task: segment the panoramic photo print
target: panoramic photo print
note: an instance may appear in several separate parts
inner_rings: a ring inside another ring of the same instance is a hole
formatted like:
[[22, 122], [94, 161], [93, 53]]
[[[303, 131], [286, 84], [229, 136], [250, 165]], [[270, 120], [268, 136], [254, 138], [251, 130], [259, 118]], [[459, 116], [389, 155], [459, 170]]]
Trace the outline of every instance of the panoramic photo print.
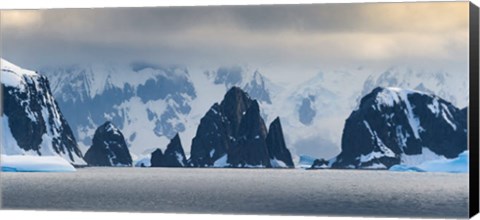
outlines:
[[290, 215], [467, 218], [469, 205], [469, 150], [467, 134], [469, 94], [469, 2], [428, 2], [422, 3], [325, 4], [123, 8], [16, 10], [2, 10], [0, 27], [1, 57], [1, 209], [25, 210], [104, 211], [178, 213], [268, 214]]

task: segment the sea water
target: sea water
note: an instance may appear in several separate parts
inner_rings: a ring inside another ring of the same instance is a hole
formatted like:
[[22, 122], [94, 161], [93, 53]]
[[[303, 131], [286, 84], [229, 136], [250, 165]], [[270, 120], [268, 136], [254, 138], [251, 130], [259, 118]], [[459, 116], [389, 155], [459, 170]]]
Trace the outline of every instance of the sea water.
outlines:
[[398, 172], [386, 171], [338, 170], [267, 169], [139, 168], [79, 168], [76, 172], [66, 173], [0, 173], [2, 201], [2, 209], [65, 210], [185, 213], [268, 214], [297, 215], [350, 216], [365, 216], [449, 217], [462, 218], [468, 215], [468, 174]]

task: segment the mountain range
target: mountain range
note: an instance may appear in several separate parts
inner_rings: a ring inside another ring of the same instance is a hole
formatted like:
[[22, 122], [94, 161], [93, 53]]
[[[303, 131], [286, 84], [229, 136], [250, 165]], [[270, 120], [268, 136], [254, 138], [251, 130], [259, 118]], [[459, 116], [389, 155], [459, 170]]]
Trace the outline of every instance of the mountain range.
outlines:
[[[394, 85], [402, 85], [410, 90], [432, 95], [454, 106], [464, 107], [469, 98], [464, 92], [467, 78], [458, 77], [445, 72], [412, 71], [408, 69], [393, 68], [374, 74], [363, 68], [347, 71], [321, 72], [304, 83], [288, 85], [277, 84], [258, 70], [252, 71], [240, 66], [222, 67], [212, 70], [191, 73], [187, 68], [175, 66], [168, 67], [139, 63], [126, 66], [105, 64], [41, 69], [40, 74], [24, 70], [2, 59], [2, 78], [16, 68], [17, 72], [34, 73], [36, 78], [45, 80], [43, 94], [52, 102], [48, 106], [56, 110], [61, 125], [57, 133], [64, 137], [67, 143], [78, 140], [78, 146], [67, 144], [62, 148], [71, 148], [65, 151], [57, 147], [52, 151], [68, 155], [70, 161], [81, 161], [81, 155], [85, 154], [92, 144], [97, 129], [106, 121], [112, 122], [123, 134], [133, 162], [150, 154], [158, 148], [164, 150], [177, 134], [181, 135], [186, 158], [191, 158], [192, 154], [189, 149], [205, 114], [215, 107], [210, 104], [222, 99], [224, 93], [235, 87], [245, 92], [258, 106], [259, 113], [258, 117], [275, 130], [281, 120], [280, 133], [284, 142], [276, 144], [288, 146], [295, 161], [301, 154], [327, 159], [337, 156], [343, 149], [343, 138], [347, 124], [340, 123], [360, 107], [362, 98], [374, 90], [373, 85], [389, 86]], [[2, 80], [3, 91], [10, 86]], [[1, 121], [10, 126], [6, 115]], [[22, 106], [23, 110], [29, 115], [28, 107]], [[52, 145], [57, 146], [60, 141], [54, 141]], [[34, 94], [33, 90], [23, 96]], [[23, 87], [17, 83], [16, 89]], [[350, 87], [345, 89], [346, 82]]]
[[[139, 158], [149, 154], [159, 146], [166, 146], [177, 133], [181, 135], [185, 146], [190, 146], [201, 118], [214, 102], [221, 99], [223, 94], [233, 86], [241, 88], [259, 102], [261, 115], [267, 123], [272, 122], [278, 115], [282, 120], [286, 143], [292, 151], [294, 159], [304, 154], [327, 159], [340, 153], [343, 124], [337, 121], [344, 121], [359, 103], [361, 98], [376, 86], [399, 86], [435, 94], [460, 107], [464, 107], [468, 101], [468, 92], [467, 78], [459, 77], [446, 72], [415, 71], [405, 68], [390, 68], [384, 71], [374, 72], [364, 68], [349, 70], [321, 72], [300, 84], [284, 85], [277, 83], [257, 70], [252, 71], [242, 66], [220, 67], [216, 69], [190, 72], [187, 68], [175, 66], [167, 67], [142, 63], [136, 63], [127, 66], [103, 64], [91, 65], [81, 65], [59, 68], [45, 68], [39, 71], [50, 79], [54, 96], [69, 122], [83, 152], [90, 146], [95, 129], [107, 120], [117, 125], [125, 134], [127, 146], [131, 148], [133, 158]], [[190, 155], [189, 149], [185, 149], [185, 154]], [[345, 83], [349, 85], [346, 90]]]

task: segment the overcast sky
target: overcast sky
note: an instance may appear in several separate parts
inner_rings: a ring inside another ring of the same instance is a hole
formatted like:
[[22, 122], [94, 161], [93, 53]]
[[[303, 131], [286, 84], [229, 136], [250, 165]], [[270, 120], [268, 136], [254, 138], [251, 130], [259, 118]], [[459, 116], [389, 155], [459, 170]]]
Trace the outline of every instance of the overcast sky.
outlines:
[[277, 70], [312, 73], [327, 69], [338, 69], [371, 66], [384, 67], [403, 65], [431, 69], [444, 69], [454, 71], [467, 71], [468, 57], [468, 2], [444, 3], [431, 3], [337, 4], [256, 6], [171, 7], [145, 8], [74, 9], [1, 11], [1, 56], [14, 63], [32, 69], [48, 66], [97, 62], [114, 62], [127, 63], [135, 61], [145, 61], [160, 64], [172, 64], [195, 68], [210, 68], [226, 65], [239, 64], [262, 70], [268, 75], [274, 75]]

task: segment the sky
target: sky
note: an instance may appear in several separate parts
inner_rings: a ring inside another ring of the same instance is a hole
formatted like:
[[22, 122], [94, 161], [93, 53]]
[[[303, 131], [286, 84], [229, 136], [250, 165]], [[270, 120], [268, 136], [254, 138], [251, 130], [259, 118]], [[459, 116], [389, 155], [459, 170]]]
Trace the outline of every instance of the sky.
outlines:
[[302, 79], [326, 70], [364, 67], [383, 68], [399, 65], [431, 69], [466, 72], [468, 67], [468, 2], [458, 2], [426, 3], [415, 3], [278, 5], [248, 6], [225, 6], [80, 9], [20, 10], [1, 10], [1, 56], [18, 65], [31, 69], [52, 66], [100, 62], [110, 62], [127, 63], [141, 61], [164, 65], [181, 65], [190, 68], [206, 69], [220, 66], [247, 65], [251, 68], [263, 70], [262, 73], [275, 80], [287, 82], [292, 79], [290, 73], [296, 73]]

